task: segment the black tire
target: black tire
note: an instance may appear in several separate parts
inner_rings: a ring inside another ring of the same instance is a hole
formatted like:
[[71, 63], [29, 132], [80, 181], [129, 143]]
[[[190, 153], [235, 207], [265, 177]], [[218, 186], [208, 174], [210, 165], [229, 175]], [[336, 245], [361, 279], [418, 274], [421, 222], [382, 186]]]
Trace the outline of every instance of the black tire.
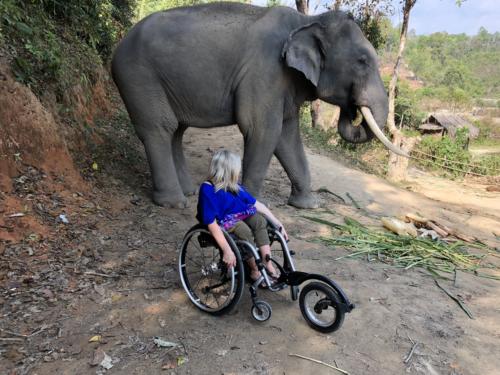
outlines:
[[220, 315], [230, 312], [239, 302], [243, 294], [245, 282], [244, 264], [237, 246], [231, 238], [226, 235], [227, 240], [236, 257], [236, 266], [229, 270], [222, 261], [222, 252], [205, 226], [197, 225], [189, 230], [182, 243], [179, 258], [179, 273], [182, 284], [191, 302], [199, 309], [213, 315]]
[[[345, 313], [340, 307], [340, 300], [335, 290], [328, 285], [320, 282], [311, 282], [304, 287], [300, 293], [299, 304], [303, 317], [312, 328], [323, 333], [330, 333], [335, 331], [340, 328], [343, 322]], [[314, 296], [318, 298], [313, 307], [309, 306], [310, 299], [314, 299]], [[325, 310], [329, 313], [324, 315]]]
[[270, 318], [272, 314], [272, 309], [269, 303], [266, 302], [261, 300], [255, 300], [251, 310], [252, 317], [256, 320], [260, 322], [264, 322], [270, 319]]

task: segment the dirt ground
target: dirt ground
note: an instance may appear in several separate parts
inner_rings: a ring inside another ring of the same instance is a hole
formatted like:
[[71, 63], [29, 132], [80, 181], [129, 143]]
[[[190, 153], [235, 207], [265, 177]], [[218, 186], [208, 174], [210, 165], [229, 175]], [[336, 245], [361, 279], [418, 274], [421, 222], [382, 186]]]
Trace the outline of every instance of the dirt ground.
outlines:
[[[329, 229], [304, 219], [301, 215], [322, 212], [295, 209], [285, 204], [290, 189], [288, 178], [274, 159], [263, 190], [263, 199], [287, 226], [299, 270], [325, 274], [340, 284], [357, 308], [346, 317], [343, 327], [333, 334], [320, 334], [309, 328], [302, 317], [297, 303], [290, 300], [288, 290], [277, 293], [261, 292], [261, 297], [273, 305], [273, 316], [267, 323], [255, 323], [250, 314], [250, 297], [247, 291], [235, 312], [221, 317], [214, 317], [198, 311], [188, 300], [180, 284], [176, 267], [177, 251], [183, 236], [195, 222], [196, 196], [189, 198], [190, 208], [182, 210], [157, 207], [149, 199], [150, 181], [140, 144], [124, 124], [113, 130], [101, 146], [98, 170], [85, 176], [93, 187], [90, 191], [73, 193], [80, 205], [66, 207], [65, 213], [70, 223], [54, 222], [50, 230], [61, 234], [61, 240], [7, 244], [0, 260], [8, 281], [0, 296], [0, 369], [7, 374], [145, 374], [166, 373], [189, 374], [334, 374], [339, 372], [307, 360], [289, 356], [293, 352], [335, 365], [351, 374], [498, 374], [500, 367], [500, 282], [459, 272], [456, 281], [440, 281], [448, 290], [462, 297], [476, 319], [469, 319], [459, 306], [438, 288], [426, 272], [416, 269], [406, 271], [381, 263], [355, 259], [334, 259], [348, 252], [339, 248], [334, 250], [310, 241]], [[344, 197], [347, 204], [326, 193], [317, 193], [322, 207], [337, 213], [329, 218], [340, 223], [344, 215], [375, 224], [379, 215], [396, 215], [414, 212], [440, 219], [448, 225], [498, 246], [493, 231], [500, 231], [500, 194], [415, 175], [405, 187], [394, 186], [379, 178], [347, 167], [324, 155], [308, 151], [314, 189], [324, 187]], [[188, 129], [185, 141], [189, 165], [197, 183], [203, 181], [211, 152], [221, 145], [240, 152], [242, 138], [235, 127], [206, 130]], [[179, 343], [175, 349], [155, 347], [153, 337]], [[37, 257], [34, 268], [27, 269], [26, 253], [35, 258], [44, 250], [45, 257]], [[110, 356], [113, 368], [106, 370], [98, 364], [105, 355]], [[347, 191], [363, 209], [356, 209], [346, 197]], [[435, 195], [425, 197], [425, 190], [438, 184]], [[409, 362], [403, 362], [417, 342]], [[95, 342], [88, 341], [97, 334], [101, 338]], [[42, 193], [34, 188], [31, 198]]]

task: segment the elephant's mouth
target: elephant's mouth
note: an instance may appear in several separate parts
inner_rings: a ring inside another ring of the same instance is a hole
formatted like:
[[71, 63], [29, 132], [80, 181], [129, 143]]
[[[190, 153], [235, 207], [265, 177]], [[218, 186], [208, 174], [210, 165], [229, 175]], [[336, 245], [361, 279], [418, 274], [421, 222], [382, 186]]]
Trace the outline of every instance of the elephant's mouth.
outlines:
[[374, 136], [380, 140], [390, 151], [402, 156], [409, 157], [408, 154], [396, 146], [387, 138], [378, 125], [374, 117], [370, 108], [366, 106], [354, 106], [350, 108], [342, 110], [338, 129], [341, 136], [348, 141], [355, 143], [361, 143], [371, 140]]

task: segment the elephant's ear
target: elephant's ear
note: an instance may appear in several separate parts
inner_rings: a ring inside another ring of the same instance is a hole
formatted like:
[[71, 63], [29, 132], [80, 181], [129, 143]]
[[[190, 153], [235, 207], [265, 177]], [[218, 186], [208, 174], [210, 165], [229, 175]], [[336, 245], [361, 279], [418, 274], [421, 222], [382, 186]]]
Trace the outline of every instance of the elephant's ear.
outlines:
[[286, 65], [303, 73], [308, 80], [317, 87], [325, 53], [321, 37], [323, 26], [317, 22], [302, 26], [291, 32], [282, 50], [282, 58], [285, 59]]

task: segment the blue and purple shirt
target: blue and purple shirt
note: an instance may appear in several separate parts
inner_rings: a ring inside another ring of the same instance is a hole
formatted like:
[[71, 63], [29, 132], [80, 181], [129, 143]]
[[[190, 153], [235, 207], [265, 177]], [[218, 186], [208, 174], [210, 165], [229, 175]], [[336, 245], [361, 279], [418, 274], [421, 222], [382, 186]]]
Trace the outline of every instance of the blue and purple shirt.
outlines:
[[212, 224], [215, 220], [226, 230], [230, 228], [239, 221], [251, 216], [256, 213], [255, 204], [256, 200], [243, 186], [239, 185], [240, 189], [238, 193], [221, 190], [215, 191], [215, 187], [210, 182], [205, 182], [200, 186], [197, 210], [197, 218], [199, 222], [205, 225]]

